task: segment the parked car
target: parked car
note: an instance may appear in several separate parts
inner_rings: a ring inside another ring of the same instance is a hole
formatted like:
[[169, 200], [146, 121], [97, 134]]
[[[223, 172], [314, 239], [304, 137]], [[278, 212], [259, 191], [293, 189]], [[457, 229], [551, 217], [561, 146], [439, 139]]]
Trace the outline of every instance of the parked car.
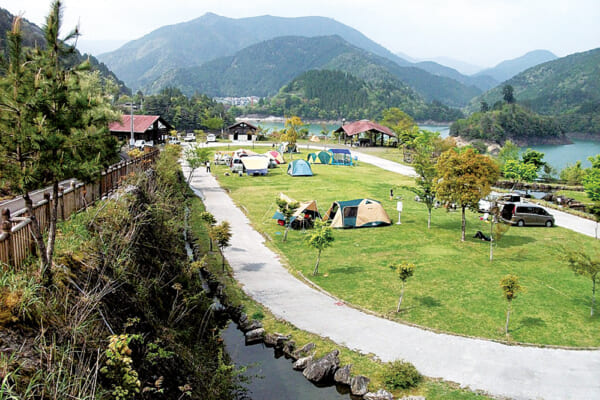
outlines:
[[153, 147], [154, 144], [153, 141], [140, 140], [136, 140], [134, 144], [134, 147], [140, 149], [140, 150], [144, 150], [145, 147]]
[[534, 225], [550, 227], [554, 226], [555, 222], [554, 216], [548, 213], [543, 207], [530, 203], [523, 203], [519, 202], [517, 203], [508, 203], [504, 204], [501, 213], [502, 220], [508, 223], [522, 227], [526, 225]]
[[241, 159], [236, 157], [231, 160], [231, 171], [234, 173], [244, 172], [244, 166]]
[[206, 138], [206, 143], [212, 142], [216, 142], [216, 135], [212, 134], [208, 134]]
[[169, 144], [180, 144], [180, 140], [176, 137], [175, 136], [171, 136], [168, 141]]
[[187, 142], [192, 142], [196, 141], [196, 137], [194, 133], [187, 133], [185, 137], [184, 136], [184, 141]]

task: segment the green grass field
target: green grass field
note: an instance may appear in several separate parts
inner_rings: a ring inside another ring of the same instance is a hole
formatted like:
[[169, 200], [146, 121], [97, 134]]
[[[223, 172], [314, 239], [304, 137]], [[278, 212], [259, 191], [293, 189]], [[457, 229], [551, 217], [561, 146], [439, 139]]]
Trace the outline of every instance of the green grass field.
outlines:
[[[292, 178], [286, 174], [286, 164], [270, 171], [267, 177], [225, 176], [226, 166], [215, 166], [213, 172], [235, 201], [243, 207], [255, 227], [270, 238], [270, 245], [285, 256], [292, 271], [298, 271], [332, 294], [348, 302], [394, 319], [416, 324], [442, 331], [501, 340], [506, 339], [503, 331], [506, 307], [499, 284], [500, 278], [509, 273], [518, 274], [526, 291], [514, 300], [509, 341], [566, 346], [600, 346], [600, 317], [590, 318], [591, 280], [573, 274], [562, 257], [565, 250], [585, 250], [598, 254], [600, 247], [595, 240], [561, 228], [513, 227], [494, 247], [494, 262], [489, 262], [489, 243], [471, 238], [477, 230], [489, 232], [489, 225], [480, 221], [477, 214], [468, 212], [467, 242], [460, 242], [460, 212], [447, 212], [443, 209], [434, 210], [431, 229], [427, 231], [425, 206], [412, 200], [414, 195], [399, 186], [413, 184], [411, 179], [362, 163], [358, 167], [312, 166], [316, 176]], [[321, 213], [325, 212], [333, 201], [367, 197], [381, 201], [393, 221], [397, 222], [396, 201], [389, 201], [389, 190], [393, 186], [395, 194], [403, 196], [404, 206], [402, 224], [385, 227], [334, 231], [336, 240], [333, 247], [322, 252], [319, 276], [311, 277], [317, 252], [304, 245], [302, 231], [290, 231], [287, 243], [282, 242], [283, 229], [270, 218], [276, 210], [275, 198], [281, 191], [299, 201], [316, 199]], [[401, 313], [394, 312], [402, 284], [389, 268], [390, 263], [411, 261], [418, 266], [414, 276], [408, 281]], [[293, 158], [306, 158], [304, 153]]]

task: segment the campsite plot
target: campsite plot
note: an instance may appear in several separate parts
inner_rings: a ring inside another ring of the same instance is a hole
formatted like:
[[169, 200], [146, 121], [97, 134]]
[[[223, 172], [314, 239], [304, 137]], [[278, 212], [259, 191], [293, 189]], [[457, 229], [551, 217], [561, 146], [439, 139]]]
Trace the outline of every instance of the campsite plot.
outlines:
[[[425, 206], [412, 200], [415, 196], [398, 186], [412, 184], [411, 179], [362, 163], [357, 167], [341, 167], [313, 164], [314, 177], [306, 179], [291, 178], [286, 172], [286, 166], [273, 169], [262, 179], [222, 175], [227, 170], [221, 165], [214, 170], [216, 176], [237, 203], [243, 205], [254, 226], [270, 238], [269, 244], [284, 255], [293, 271], [297, 270], [326, 290], [346, 301], [398, 320], [402, 320], [449, 332], [505, 340], [503, 329], [506, 307], [499, 284], [500, 278], [509, 273], [519, 275], [527, 291], [514, 301], [511, 322], [511, 340], [534, 343], [573, 346], [600, 346], [600, 317], [589, 318], [591, 282], [572, 273], [561, 258], [565, 248], [576, 249], [600, 250], [598, 243], [592, 239], [561, 228], [539, 228], [511, 229], [496, 245], [493, 264], [489, 262], [489, 243], [471, 238], [477, 230], [488, 231], [490, 226], [478, 220], [478, 214], [469, 213], [467, 225], [468, 241], [460, 243], [460, 214], [439, 209], [434, 211], [431, 230], [427, 230], [427, 214]], [[316, 255], [303, 241], [304, 231], [290, 231], [286, 244], [280, 239], [283, 229], [271, 218], [276, 210], [275, 199], [281, 192], [299, 201], [315, 199], [322, 214], [335, 201], [368, 198], [380, 201], [393, 222], [397, 221], [396, 200], [389, 201], [389, 190], [393, 186], [395, 194], [403, 196], [404, 208], [401, 224], [383, 227], [335, 230], [335, 245], [322, 253], [319, 276], [311, 277]], [[416, 272], [406, 287], [401, 313], [394, 313], [402, 283], [390, 269], [388, 265], [402, 261], [413, 262], [416, 266]], [[301, 154], [293, 158], [307, 158]]]

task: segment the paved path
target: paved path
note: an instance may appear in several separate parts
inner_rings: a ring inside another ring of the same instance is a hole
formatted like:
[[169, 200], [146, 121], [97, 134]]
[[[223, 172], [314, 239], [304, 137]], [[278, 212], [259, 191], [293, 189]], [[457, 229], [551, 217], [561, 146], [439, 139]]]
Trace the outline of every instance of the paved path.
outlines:
[[[336, 300], [310, 287], [293, 277], [281, 264], [278, 256], [264, 245], [265, 239], [252, 228], [247, 218], [220, 187], [214, 177], [199, 169], [194, 174], [191, 185], [204, 202], [207, 208], [219, 221], [226, 220], [231, 223], [233, 246], [225, 250], [225, 255], [244, 291], [255, 300], [267, 307], [277, 317], [288, 321], [300, 329], [328, 338], [339, 344], [364, 353], [372, 353], [385, 362], [400, 358], [412, 362], [424, 375], [456, 382], [473, 390], [482, 390], [494, 395], [522, 399], [570, 399], [585, 400], [600, 399], [600, 351], [581, 351], [509, 346], [489, 341], [435, 333], [382, 319], [343, 305], [339, 306]], [[186, 175], [189, 169], [184, 167]]]

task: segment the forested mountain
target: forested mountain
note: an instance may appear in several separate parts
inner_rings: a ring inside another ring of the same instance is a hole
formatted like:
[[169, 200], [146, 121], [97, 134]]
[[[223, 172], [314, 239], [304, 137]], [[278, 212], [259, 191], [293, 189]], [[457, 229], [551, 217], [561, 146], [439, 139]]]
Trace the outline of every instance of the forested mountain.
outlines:
[[557, 59], [558, 57], [549, 51], [545, 50], [534, 50], [520, 57], [510, 60], [506, 60], [500, 63], [495, 67], [483, 70], [474, 75], [474, 77], [478, 77], [489, 76], [495, 79], [499, 83], [503, 82], [520, 73], [530, 68], [543, 63]]
[[440, 64], [432, 61], [423, 61], [415, 64], [415, 66], [431, 73], [435, 75], [444, 76], [455, 80], [468, 86], [475, 86], [483, 91], [488, 90], [498, 85], [499, 81], [488, 75], [482, 75], [468, 76], [462, 74], [455, 69]]
[[308, 37], [332, 35], [338, 35], [354, 45], [403, 65], [411, 64], [369, 39], [357, 30], [329, 18], [321, 17], [305, 17], [289, 18], [270, 16], [264, 16], [234, 19], [208, 13], [203, 16], [187, 22], [159, 28], [139, 39], [130, 42], [115, 51], [99, 55], [98, 58], [107, 64], [129, 85], [136, 89], [151, 83], [165, 73], [173, 69], [196, 66], [221, 57], [230, 56], [247, 47], [257, 43], [283, 36], [304, 36]]
[[452, 109], [439, 103], [428, 104], [410, 88], [391, 75], [386, 79], [372, 79], [368, 81], [356, 77], [349, 73], [336, 70], [312, 70], [304, 73], [282, 88], [276, 96], [265, 101], [261, 100], [258, 105], [246, 109], [246, 113], [257, 113], [277, 115], [297, 115], [304, 118], [321, 119], [337, 119], [346, 118], [350, 120], [364, 119], [380, 119], [382, 110], [391, 107], [398, 107], [417, 120], [425, 120], [448, 121], [462, 117], [462, 113], [456, 109]]
[[[105, 77], [111, 77], [120, 87], [122, 91], [126, 91], [127, 89], [122, 81], [118, 79], [116, 75], [94, 57], [90, 55], [79, 53], [77, 50], [68, 60], [64, 60], [69, 64], [74, 65], [81, 63], [89, 57], [92, 69], [97, 70]], [[22, 19], [21, 26], [23, 37], [23, 44], [27, 47], [34, 47], [38, 45], [43, 47], [46, 43], [42, 32], [39, 27], [25, 19]], [[0, 51], [3, 55], [7, 50], [5, 45], [6, 41], [6, 32], [11, 31], [14, 17], [11, 13], [4, 9], [0, 8]]]
[[310, 37], [280, 37], [251, 46], [240, 51], [233, 56], [216, 59], [201, 66], [177, 70], [165, 75], [148, 88], [151, 93], [170, 86], [177, 87], [187, 94], [197, 92], [215, 96], [233, 96], [256, 95], [263, 97], [273, 95], [285, 84], [301, 73], [311, 69], [328, 69], [345, 71], [367, 81], [394, 78], [413, 88], [428, 101], [436, 100], [451, 106], [463, 106], [473, 97], [479, 94], [480, 90], [474, 87], [467, 87], [452, 79], [433, 75], [423, 70], [413, 67], [400, 67], [397, 63], [371, 53], [350, 44], [338, 36]]
[[[526, 106], [539, 113], [558, 116], [565, 131], [585, 133], [600, 134], [600, 117], [597, 113], [600, 109], [600, 48], [588, 51], [574, 54], [533, 67], [505, 82], [514, 88], [514, 94], [518, 103]], [[502, 98], [502, 88], [498, 87], [473, 100], [470, 105], [471, 110], [479, 109], [482, 100], [491, 105], [498, 101]]]
[[483, 112], [476, 112], [466, 119], [459, 119], [451, 125], [450, 136], [460, 136], [467, 139], [480, 139], [494, 141], [501, 144], [508, 139], [520, 145], [549, 144], [561, 144], [569, 142], [557, 118], [549, 116], [543, 116], [517, 104], [497, 104], [495, 109]]

